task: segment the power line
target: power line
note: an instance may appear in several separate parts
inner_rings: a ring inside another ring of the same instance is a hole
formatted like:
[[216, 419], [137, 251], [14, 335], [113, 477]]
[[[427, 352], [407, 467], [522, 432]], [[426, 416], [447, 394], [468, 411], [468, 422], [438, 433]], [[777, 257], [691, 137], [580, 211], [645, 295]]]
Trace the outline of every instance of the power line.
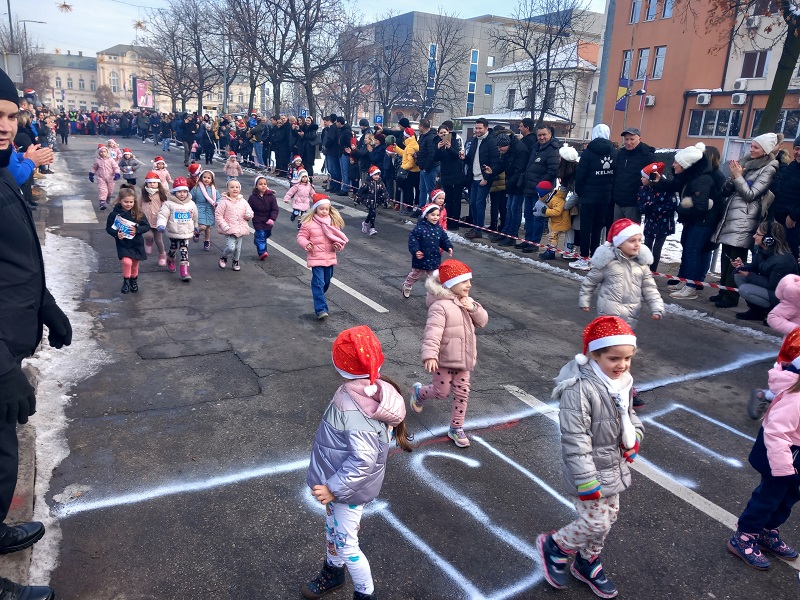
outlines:
[[138, 8], [150, 9], [154, 9], [163, 8], [163, 6], [152, 6], [136, 4], [131, 2], [127, 2], [123, 0], [110, 0], [113, 2], [130, 6]]

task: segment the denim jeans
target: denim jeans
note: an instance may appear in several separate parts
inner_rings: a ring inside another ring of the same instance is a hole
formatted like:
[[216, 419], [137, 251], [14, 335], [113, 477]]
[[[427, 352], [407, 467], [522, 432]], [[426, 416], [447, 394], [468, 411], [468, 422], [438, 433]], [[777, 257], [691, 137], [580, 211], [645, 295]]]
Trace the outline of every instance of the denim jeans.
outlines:
[[169, 150], [170, 142], [171, 138], [167, 137], [163, 137], [161, 141], [161, 147], [162, 151], [167, 151]]
[[430, 171], [420, 171], [420, 188], [419, 201], [418, 203], [419, 207], [423, 207], [430, 202], [430, 194], [433, 190], [435, 185], [435, 181], [438, 174], [438, 168], [435, 168]]
[[267, 251], [267, 241], [271, 234], [271, 229], [265, 230], [260, 230], [256, 229], [255, 231], [254, 240], [259, 256]]
[[[679, 276], [696, 281], [703, 281], [707, 273], [707, 254], [704, 250], [714, 230], [714, 225], [684, 224], [681, 241], [683, 247], [679, 272]], [[687, 284], [688, 286], [702, 289], [702, 287], [694, 284]]]
[[254, 142], [253, 147], [255, 151], [256, 158], [258, 166], [264, 166], [263, 155], [263, 142]]
[[325, 161], [326, 169], [329, 175], [329, 192], [337, 192], [341, 190], [341, 171], [339, 158], [331, 155], [325, 155]]
[[524, 199], [524, 195], [518, 194], [516, 195], [508, 195], [506, 213], [506, 224], [502, 232], [506, 234], [517, 238], [522, 219], [522, 207]]
[[342, 181], [341, 188], [341, 192], [349, 192], [349, 183], [350, 183], [348, 174], [350, 165], [349, 156], [345, 154], [342, 154], [339, 159], [341, 180]]
[[486, 201], [492, 184], [479, 185], [479, 181], [474, 181], [470, 189], [470, 212], [473, 222], [476, 227], [483, 227], [485, 223]]
[[533, 215], [533, 208], [539, 198], [536, 196], [524, 196], [524, 203], [525, 229], [525, 240], [539, 244], [543, 235], [545, 226], [548, 221], [547, 217]]
[[312, 279], [311, 286], [315, 312], [318, 316], [320, 312], [328, 312], [328, 307], [325, 296], [330, 284], [334, 270], [334, 265], [328, 266], [316, 266], [312, 267]]

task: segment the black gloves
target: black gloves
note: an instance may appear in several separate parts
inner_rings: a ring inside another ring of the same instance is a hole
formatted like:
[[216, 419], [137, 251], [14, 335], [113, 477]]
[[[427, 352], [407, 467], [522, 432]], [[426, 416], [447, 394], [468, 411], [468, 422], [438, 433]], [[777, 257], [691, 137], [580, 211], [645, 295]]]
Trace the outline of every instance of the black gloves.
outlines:
[[0, 422], [5, 422], [12, 425], [16, 423], [23, 424], [28, 423], [28, 417], [36, 413], [36, 404], [35, 391], [19, 365], [15, 365], [12, 369], [0, 377]]
[[43, 306], [42, 311], [44, 324], [48, 327], [49, 331], [48, 339], [51, 346], [57, 349], [70, 345], [72, 340], [72, 328], [69, 320], [63, 311], [54, 303]]

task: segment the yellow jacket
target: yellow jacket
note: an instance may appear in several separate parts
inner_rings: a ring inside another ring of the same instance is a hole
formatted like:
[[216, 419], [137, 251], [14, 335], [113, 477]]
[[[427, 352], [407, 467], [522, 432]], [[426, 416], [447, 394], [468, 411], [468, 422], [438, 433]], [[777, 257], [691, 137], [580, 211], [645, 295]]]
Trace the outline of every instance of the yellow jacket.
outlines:
[[549, 217], [549, 230], [552, 232], [565, 232], [571, 229], [571, 217], [568, 211], [564, 209], [565, 202], [568, 190], [566, 188], [559, 186], [555, 194], [552, 195], [547, 203], [547, 208], [543, 216]]
[[411, 137], [405, 139], [405, 148], [401, 148], [398, 144], [396, 147], [396, 152], [402, 156], [402, 161], [401, 168], [411, 172], [419, 172], [420, 170], [416, 163], [416, 159], [413, 155], [419, 151], [419, 146], [416, 137]]

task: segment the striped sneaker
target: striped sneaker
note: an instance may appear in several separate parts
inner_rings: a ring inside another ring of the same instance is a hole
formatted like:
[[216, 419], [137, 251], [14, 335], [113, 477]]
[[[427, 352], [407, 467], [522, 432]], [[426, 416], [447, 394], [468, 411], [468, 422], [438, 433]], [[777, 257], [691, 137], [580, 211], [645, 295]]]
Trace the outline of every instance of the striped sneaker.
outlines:
[[412, 387], [412, 393], [410, 401], [410, 406], [413, 411], [420, 414], [423, 410], [423, 401], [419, 395], [422, 385], [420, 382], [415, 382]]

